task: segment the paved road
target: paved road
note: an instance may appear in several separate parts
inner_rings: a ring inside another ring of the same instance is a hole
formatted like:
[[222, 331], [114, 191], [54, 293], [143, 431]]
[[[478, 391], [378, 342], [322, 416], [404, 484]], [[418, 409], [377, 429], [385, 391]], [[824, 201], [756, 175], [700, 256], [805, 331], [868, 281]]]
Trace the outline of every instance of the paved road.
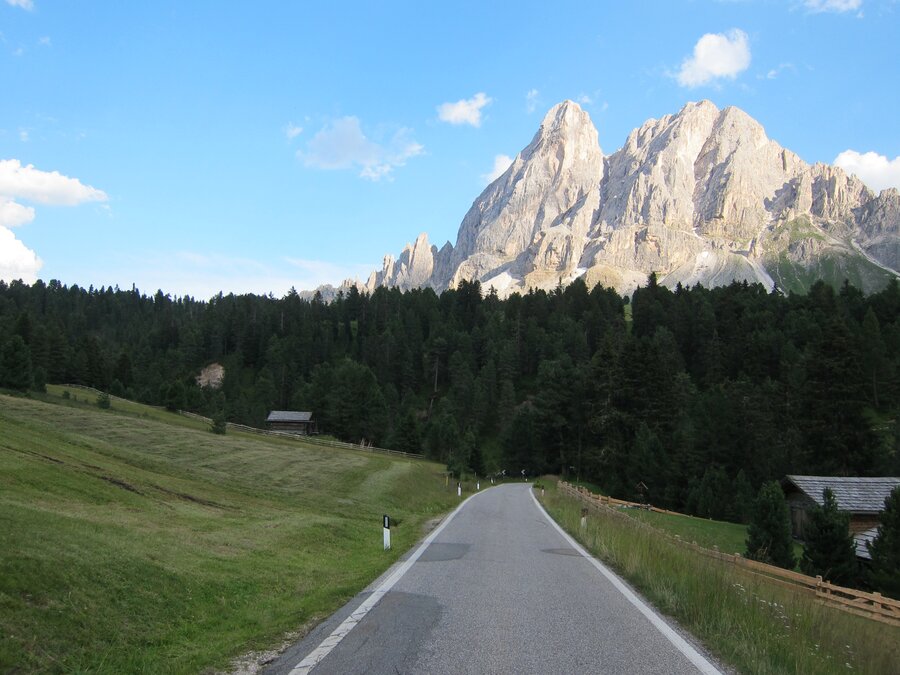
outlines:
[[265, 671], [268, 675], [301, 675], [315, 662], [314, 674], [395, 673], [657, 673], [667, 675], [718, 671], [646, 606], [643, 613], [617, 586], [625, 587], [597, 562], [583, 556], [537, 505], [527, 484], [498, 486], [473, 496], [438, 528], [422, 547], [282, 656]]

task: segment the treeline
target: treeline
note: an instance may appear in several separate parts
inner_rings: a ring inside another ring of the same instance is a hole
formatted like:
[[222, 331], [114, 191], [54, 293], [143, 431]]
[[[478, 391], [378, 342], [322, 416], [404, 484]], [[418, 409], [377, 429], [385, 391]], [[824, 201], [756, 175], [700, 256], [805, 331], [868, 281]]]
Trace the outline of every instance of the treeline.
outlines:
[[[380, 289], [369, 295], [352, 290], [327, 304], [317, 298], [219, 295], [207, 301], [107, 288], [87, 289], [50, 282], [0, 284], [0, 386], [22, 390], [52, 381], [83, 384], [148, 403], [192, 410], [260, 427], [271, 409], [312, 410], [322, 430], [344, 440], [425, 453], [459, 472], [533, 474], [550, 471], [595, 482], [616, 495], [716, 518], [745, 520], [761, 483], [791, 473], [838, 475], [900, 475], [897, 412], [900, 407], [900, 288], [896, 282], [868, 298], [849, 284], [837, 291], [819, 282], [806, 296], [774, 294], [757, 285], [667, 290], [652, 276], [630, 301], [611, 290], [576, 282], [552, 292], [536, 291], [502, 300], [471, 282], [449, 291]], [[226, 368], [221, 390], [201, 389], [194, 380], [202, 368], [215, 361]]]

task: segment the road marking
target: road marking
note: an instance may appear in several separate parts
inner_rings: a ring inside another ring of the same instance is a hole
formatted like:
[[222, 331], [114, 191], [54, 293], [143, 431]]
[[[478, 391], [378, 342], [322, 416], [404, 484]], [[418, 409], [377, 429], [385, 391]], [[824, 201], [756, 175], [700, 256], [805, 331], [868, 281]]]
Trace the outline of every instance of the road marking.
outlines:
[[487, 491], [473, 494], [461, 503], [422, 543], [408, 559], [402, 562], [366, 600], [326, 638], [321, 643], [290, 671], [290, 675], [306, 675], [334, 649], [344, 638], [391, 589], [405, 574], [419, 558], [430, 544], [473, 497], [487, 493]]
[[639, 598], [609, 569], [586, 551], [582, 546], [556, 523], [534, 496], [533, 491], [529, 490], [532, 500], [547, 520], [561, 535], [572, 546], [612, 583], [614, 587], [628, 599], [630, 603], [634, 606], [694, 665], [705, 675], [723, 675], [720, 671], [674, 630], [668, 624], [658, 613]]

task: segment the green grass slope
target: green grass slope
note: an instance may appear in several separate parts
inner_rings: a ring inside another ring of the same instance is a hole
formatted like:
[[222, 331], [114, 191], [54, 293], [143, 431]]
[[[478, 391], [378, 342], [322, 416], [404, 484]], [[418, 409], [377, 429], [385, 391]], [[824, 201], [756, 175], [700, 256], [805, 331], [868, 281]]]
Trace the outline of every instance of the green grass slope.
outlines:
[[[192, 673], [225, 666], [237, 654], [276, 643], [282, 635], [329, 614], [374, 578], [422, 535], [424, 522], [456, 504], [455, 490], [445, 488], [439, 465], [362, 453], [305, 446], [297, 441], [238, 434], [218, 436], [182, 423], [169, 424], [156, 413], [104, 411], [86, 403], [58, 399], [59, 403], [0, 396], [0, 672], [141, 672]], [[382, 552], [381, 514], [396, 518], [393, 552]]]

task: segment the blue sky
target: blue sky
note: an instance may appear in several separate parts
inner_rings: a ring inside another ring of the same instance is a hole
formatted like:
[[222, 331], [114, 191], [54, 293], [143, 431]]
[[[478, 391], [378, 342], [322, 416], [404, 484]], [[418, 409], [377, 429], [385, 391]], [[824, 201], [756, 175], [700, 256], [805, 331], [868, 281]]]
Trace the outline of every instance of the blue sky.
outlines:
[[219, 290], [276, 294], [367, 274], [423, 231], [438, 246], [455, 239], [460, 221], [495, 169], [529, 143], [549, 107], [567, 98], [579, 101], [595, 121], [603, 151], [609, 155], [646, 119], [676, 112], [687, 102], [708, 98], [719, 106], [738, 105], [763, 124], [769, 136], [810, 162], [839, 160], [876, 188], [900, 184], [900, 3], [895, 0], [669, 0], [664, 2], [360, 3], [0, 0], [0, 278], [58, 279], [67, 284], [110, 285], [206, 298]]

